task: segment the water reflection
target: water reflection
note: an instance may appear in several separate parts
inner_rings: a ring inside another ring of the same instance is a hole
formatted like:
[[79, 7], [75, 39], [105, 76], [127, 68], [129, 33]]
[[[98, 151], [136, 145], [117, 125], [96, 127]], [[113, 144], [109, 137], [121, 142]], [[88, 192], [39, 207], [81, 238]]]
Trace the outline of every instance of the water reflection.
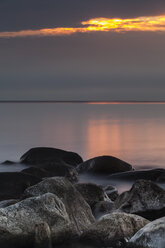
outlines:
[[63, 103], [38, 103], [30, 104], [26, 103], [22, 104], [0, 104], [0, 113], [1, 117], [0, 128], [0, 161], [7, 160], [18, 160], [21, 155], [27, 150], [36, 146], [49, 146], [74, 151], [80, 154], [85, 160], [95, 156], [104, 155], [112, 155], [125, 160], [135, 166], [152, 167], [164, 167], [165, 163], [165, 134], [164, 130], [165, 122], [165, 104], [105, 104]]

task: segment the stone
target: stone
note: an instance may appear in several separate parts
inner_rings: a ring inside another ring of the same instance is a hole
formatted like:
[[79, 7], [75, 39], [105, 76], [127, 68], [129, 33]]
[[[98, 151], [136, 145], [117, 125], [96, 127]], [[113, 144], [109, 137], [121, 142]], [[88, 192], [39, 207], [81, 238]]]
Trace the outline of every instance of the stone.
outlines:
[[77, 183], [79, 184], [75, 184], [76, 189], [79, 191], [86, 201], [90, 206], [92, 209], [93, 207], [96, 203], [97, 203], [101, 201], [107, 200], [108, 198], [104, 191], [101, 187], [102, 186], [95, 185], [97, 184], [89, 183]]
[[134, 247], [153, 248], [165, 248], [165, 217], [164, 217], [151, 222], [138, 231], [130, 240], [129, 242], [129, 246], [127, 246], [131, 248]]
[[104, 186], [104, 191], [105, 191], [110, 200], [115, 201], [119, 195], [118, 192], [117, 188], [113, 186], [109, 185], [105, 187]]
[[0, 175], [0, 201], [4, 200], [13, 199], [19, 199], [22, 194], [26, 188], [37, 183], [41, 181], [41, 179], [37, 177], [19, 172], [1, 172]]
[[41, 147], [35, 147], [37, 148], [33, 148], [28, 151], [20, 158], [20, 162], [24, 164], [34, 165], [38, 165], [53, 162], [53, 163], [58, 162], [64, 162], [71, 165], [76, 166], [80, 163], [84, 162], [83, 161], [81, 157], [77, 153], [65, 151], [60, 149], [55, 148]]
[[160, 187], [154, 183], [150, 181], [143, 180], [139, 180], [135, 182], [130, 190], [126, 192], [124, 192], [119, 196], [115, 202], [115, 207], [118, 211], [135, 214], [139, 215], [146, 218], [150, 220], [153, 220], [164, 216], [165, 214], [165, 190]]
[[111, 201], [101, 201], [97, 203], [96, 203], [93, 208], [92, 211], [95, 218], [98, 219], [102, 216], [110, 213], [113, 212], [114, 208], [114, 203]]
[[13, 199], [8, 200], [0, 201], [0, 208], [4, 208], [14, 204], [18, 202], [20, 200]]
[[26, 189], [23, 196], [25, 198], [30, 197], [37, 196], [50, 192], [56, 195], [61, 199], [65, 206], [70, 220], [71, 222], [75, 227], [79, 233], [87, 228], [87, 226], [94, 222], [95, 221], [90, 208], [89, 206], [82, 196], [70, 182], [66, 178], [60, 177], [51, 177], [53, 178], [48, 178], [37, 184], [33, 186]]
[[112, 213], [114, 214], [109, 214], [105, 215], [98, 220], [97, 222], [92, 225], [82, 234], [80, 238], [82, 243], [88, 244], [89, 245], [93, 245], [96, 247], [110, 247], [114, 245], [115, 243], [119, 242], [123, 243], [125, 238], [131, 238], [136, 232], [147, 224], [149, 223], [149, 221], [139, 216], [123, 213]]
[[123, 172], [132, 170], [132, 166], [124, 161], [121, 160], [115, 157], [109, 156], [99, 156], [86, 161], [82, 163], [77, 166], [77, 169], [79, 173], [89, 173], [103, 175], [107, 175], [115, 173]]
[[[61, 235], [59, 233], [66, 234], [66, 236], [69, 229], [71, 234], [74, 227], [72, 227], [65, 207], [61, 200], [55, 195], [50, 193], [46, 193], [46, 194], [36, 197], [29, 198], [19, 202], [6, 208], [0, 209], [0, 247], [25, 248], [31, 247], [35, 247], [35, 245], [42, 244], [50, 237], [50, 231], [53, 237], [53, 242], [58, 243], [62, 241], [57, 238]], [[66, 239], [64, 234], [63, 239]], [[70, 229], [68, 228], [70, 225]]]
[[111, 181], [118, 180], [122, 181], [126, 181], [135, 182], [137, 180], [141, 180], [139, 179], [154, 181], [154, 182], [158, 181], [160, 177], [165, 176], [165, 169], [161, 169], [161, 168], [159, 169], [145, 170], [131, 171], [119, 173], [108, 176], [108, 179]]

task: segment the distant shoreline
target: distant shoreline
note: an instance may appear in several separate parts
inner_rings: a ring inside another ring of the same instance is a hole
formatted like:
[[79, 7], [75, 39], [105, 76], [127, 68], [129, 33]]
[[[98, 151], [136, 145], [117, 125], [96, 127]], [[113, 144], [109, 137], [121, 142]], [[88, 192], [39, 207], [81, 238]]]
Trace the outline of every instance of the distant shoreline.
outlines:
[[0, 103], [76, 103], [93, 104], [165, 104], [165, 101], [96, 101], [98, 100], [94, 101], [95, 100], [90, 101], [74, 100], [0, 100]]

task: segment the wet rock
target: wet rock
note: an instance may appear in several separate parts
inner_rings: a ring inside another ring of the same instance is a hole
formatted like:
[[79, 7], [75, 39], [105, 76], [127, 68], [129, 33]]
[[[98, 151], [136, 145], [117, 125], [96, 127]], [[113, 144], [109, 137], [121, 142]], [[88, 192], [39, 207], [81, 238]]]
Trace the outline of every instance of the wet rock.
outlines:
[[101, 201], [97, 203], [96, 203], [93, 208], [92, 211], [95, 218], [98, 219], [102, 216], [110, 213], [114, 210], [114, 203], [111, 201]]
[[51, 231], [49, 225], [45, 222], [37, 224], [35, 226], [35, 239], [34, 244], [35, 242], [35, 248], [52, 248]]
[[103, 189], [99, 186], [95, 184], [91, 183], [77, 183], [79, 184], [75, 184], [76, 189], [79, 191], [86, 201], [90, 206], [92, 209], [93, 207], [96, 203], [97, 203], [101, 201], [107, 200], [107, 198], [108, 198]]
[[128, 248], [129, 247], [134, 247], [153, 248], [164, 248], [165, 246], [165, 217], [158, 219], [148, 224], [141, 229], [130, 239]]
[[108, 176], [108, 179], [111, 181], [118, 180], [134, 182], [141, 179], [146, 180], [155, 181], [155, 182], [161, 177], [164, 175], [165, 178], [165, 169], [153, 169], [151, 170], [144, 170], [132, 171], [124, 172], [116, 174], [115, 174]]
[[119, 195], [118, 192], [117, 188], [113, 186], [109, 185], [105, 187], [104, 186], [104, 190], [109, 198], [110, 199], [113, 201], [115, 201]]
[[115, 206], [118, 211], [123, 211], [123, 212], [136, 214], [144, 217], [150, 220], [153, 220], [161, 217], [165, 215], [165, 190], [160, 187], [151, 181], [139, 180], [135, 182], [130, 190], [121, 194], [117, 199], [115, 202]]
[[100, 174], [98, 175], [104, 174], [106, 175], [116, 173], [133, 170], [132, 169], [132, 166], [129, 164], [117, 158], [110, 156], [99, 156], [86, 161], [82, 163], [77, 166], [77, 169], [79, 173], [87, 173]]
[[41, 195], [48, 192], [54, 193], [56, 195], [61, 199], [65, 206], [71, 222], [72, 222], [76, 229], [80, 232], [85, 229], [87, 228], [87, 226], [94, 222], [94, 218], [92, 214], [91, 210], [89, 206], [82, 196], [76, 189], [66, 178], [58, 177], [52, 177], [54, 178], [49, 178], [44, 180], [38, 184], [31, 187], [25, 190], [23, 198], [24, 197], [29, 197]]
[[26, 188], [35, 184], [41, 181], [41, 179], [34, 176], [25, 174], [20, 172], [3, 172], [1, 173], [0, 174], [0, 201], [10, 199], [19, 199], [22, 194]]
[[141, 217], [134, 215], [122, 213], [116, 213], [112, 214], [109, 214], [104, 216], [98, 221], [94, 224], [89, 227], [88, 230], [83, 233], [80, 238], [82, 242], [89, 245], [93, 245], [97, 247], [110, 247], [115, 245], [115, 243], [121, 242], [121, 244], [123, 243], [125, 238], [129, 238], [133, 236], [137, 231], [146, 225], [149, 221]]
[[[62, 231], [63, 235], [68, 226], [70, 226], [70, 232], [72, 233], [73, 228], [71, 228], [71, 224], [67, 213], [64, 205], [58, 197], [50, 193], [48, 193], [41, 196], [29, 198], [3, 209], [0, 209], [0, 247], [10, 247], [15, 248], [34, 247], [35, 245], [36, 239], [44, 241], [47, 235], [49, 238], [49, 228], [54, 238], [54, 242], [57, 243], [59, 242], [58, 237]], [[42, 229], [41, 223], [46, 223]], [[36, 232], [36, 226], [39, 226], [37, 230]], [[66, 233], [69, 231], [67, 229]], [[65, 234], [63, 238], [65, 239]]]
[[38, 148], [33, 148], [28, 151], [20, 158], [20, 162], [25, 164], [34, 165], [43, 164], [53, 162], [53, 163], [58, 162], [62, 162], [62, 161], [68, 164], [75, 166], [84, 161], [82, 159], [77, 153], [65, 151], [60, 149], [43, 147], [36, 147]]

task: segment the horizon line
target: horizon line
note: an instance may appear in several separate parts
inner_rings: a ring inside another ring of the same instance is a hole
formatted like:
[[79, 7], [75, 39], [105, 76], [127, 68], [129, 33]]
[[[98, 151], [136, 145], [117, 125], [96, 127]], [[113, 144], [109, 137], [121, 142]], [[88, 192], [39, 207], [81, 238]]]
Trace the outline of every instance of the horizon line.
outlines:
[[0, 100], [0, 103], [97, 103], [111, 104], [130, 103], [163, 103], [161, 104], [165, 103], [165, 100], [158, 101], [148, 100], [149, 101], [141, 100]]

